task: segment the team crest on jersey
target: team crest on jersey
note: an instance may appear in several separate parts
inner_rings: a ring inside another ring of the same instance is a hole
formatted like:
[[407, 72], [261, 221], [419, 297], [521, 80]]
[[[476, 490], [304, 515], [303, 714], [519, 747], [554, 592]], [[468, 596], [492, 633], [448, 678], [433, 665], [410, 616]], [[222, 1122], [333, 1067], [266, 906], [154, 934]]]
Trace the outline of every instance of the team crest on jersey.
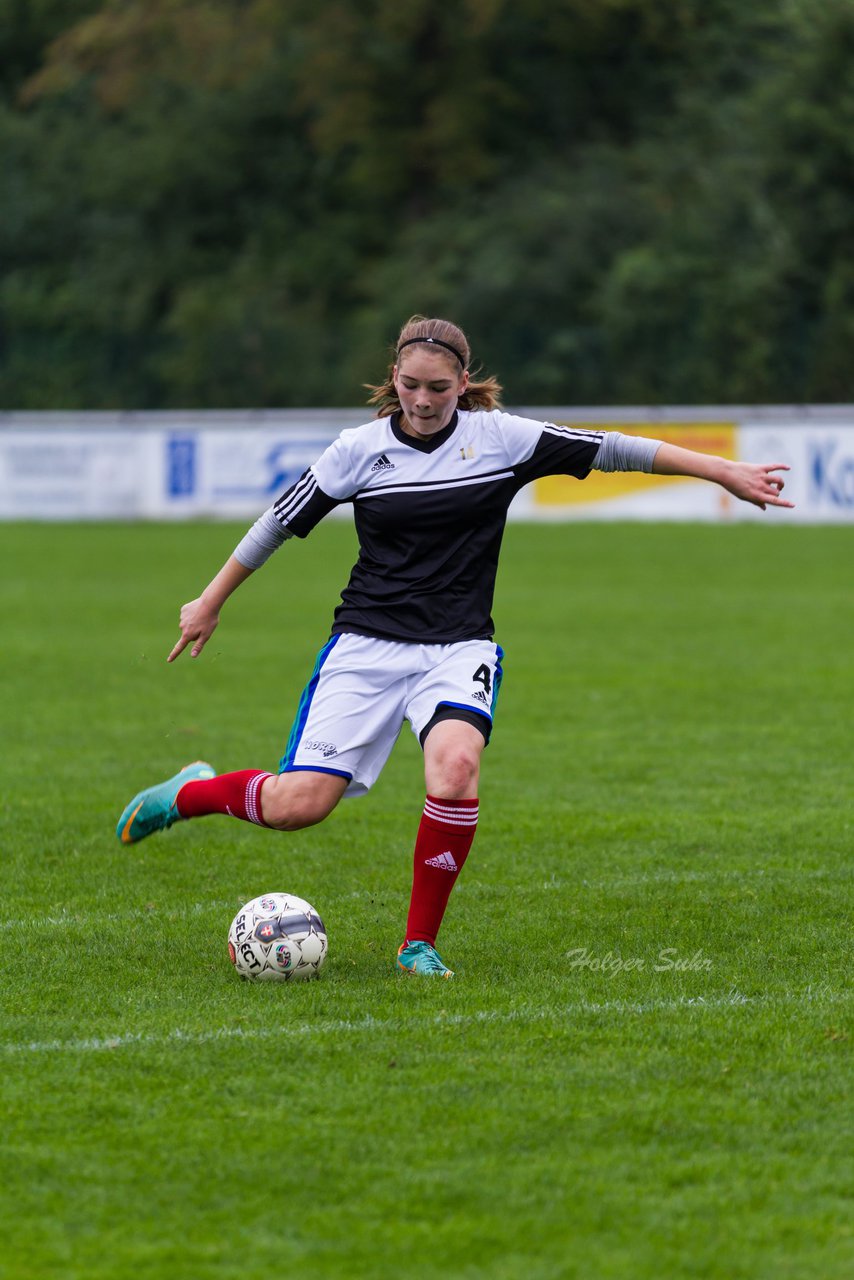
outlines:
[[375, 462], [371, 468], [371, 473], [379, 472], [391, 469], [394, 469], [394, 464], [390, 462], [390, 461], [384, 452]]

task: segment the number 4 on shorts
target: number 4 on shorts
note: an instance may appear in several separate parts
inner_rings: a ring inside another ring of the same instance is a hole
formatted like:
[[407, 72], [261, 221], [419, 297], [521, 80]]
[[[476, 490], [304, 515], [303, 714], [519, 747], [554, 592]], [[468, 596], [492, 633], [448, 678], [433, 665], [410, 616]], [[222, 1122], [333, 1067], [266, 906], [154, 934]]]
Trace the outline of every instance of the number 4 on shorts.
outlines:
[[474, 682], [478, 682], [482, 684], [486, 693], [489, 694], [491, 691], [491, 674], [487, 664], [481, 664], [475, 672], [472, 678]]

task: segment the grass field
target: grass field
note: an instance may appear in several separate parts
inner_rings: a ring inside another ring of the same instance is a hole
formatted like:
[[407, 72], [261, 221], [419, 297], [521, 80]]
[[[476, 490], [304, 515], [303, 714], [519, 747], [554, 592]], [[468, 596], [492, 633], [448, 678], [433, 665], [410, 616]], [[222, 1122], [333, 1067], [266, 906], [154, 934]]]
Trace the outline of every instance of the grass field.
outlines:
[[[484, 772], [479, 836], [446, 918], [439, 949], [458, 974], [452, 983], [399, 979], [392, 967], [408, 900], [411, 847], [423, 799], [419, 752], [408, 728], [372, 795], [343, 805], [323, 826], [289, 837], [217, 817], [184, 824], [126, 851], [113, 835], [119, 811], [136, 790], [201, 756], [221, 770], [276, 767], [298, 697], [353, 557], [350, 527], [328, 522], [304, 544], [290, 544], [232, 600], [203, 658], [166, 665], [180, 603], [198, 593], [242, 531], [229, 526], [1, 526], [3, 978], [0, 1276], [72, 1280], [207, 1280], [264, 1276], [551, 1280], [559, 1278], [840, 1280], [854, 1274], [850, 1191], [852, 1179], [850, 966], [854, 533], [843, 528], [646, 526], [510, 527], [495, 609], [507, 672]], [[328, 925], [331, 957], [317, 984], [244, 986], [229, 968], [224, 938], [235, 910], [249, 897], [281, 887], [312, 900]]]

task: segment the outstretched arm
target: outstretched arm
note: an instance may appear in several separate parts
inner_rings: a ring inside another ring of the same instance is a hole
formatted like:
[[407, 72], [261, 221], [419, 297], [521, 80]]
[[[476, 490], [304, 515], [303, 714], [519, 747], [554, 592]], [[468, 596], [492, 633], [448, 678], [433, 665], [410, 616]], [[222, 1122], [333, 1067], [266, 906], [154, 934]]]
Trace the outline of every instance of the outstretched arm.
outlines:
[[220, 610], [226, 599], [255, 571], [231, 556], [199, 598], [183, 605], [180, 612], [181, 636], [166, 660], [172, 663], [192, 642], [191, 657], [198, 656], [218, 624]]
[[667, 443], [662, 443], [656, 452], [652, 466], [653, 473], [664, 475], [685, 476], [705, 479], [719, 484], [740, 499], [764, 509], [768, 506], [792, 508], [795, 504], [782, 498], [781, 494], [785, 482], [782, 476], [774, 473], [790, 470], [786, 464], [756, 464], [734, 461], [700, 453]]

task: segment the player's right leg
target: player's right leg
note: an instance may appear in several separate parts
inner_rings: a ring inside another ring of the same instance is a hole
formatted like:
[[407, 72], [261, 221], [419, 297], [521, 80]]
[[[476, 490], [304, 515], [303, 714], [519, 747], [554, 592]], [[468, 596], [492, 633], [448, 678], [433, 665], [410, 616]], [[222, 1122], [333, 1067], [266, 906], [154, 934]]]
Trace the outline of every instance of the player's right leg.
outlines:
[[186, 818], [218, 813], [281, 830], [294, 831], [323, 821], [347, 791], [351, 795], [365, 794], [378, 776], [396, 740], [403, 715], [404, 680], [390, 675], [387, 651], [408, 650], [411, 646], [389, 645], [356, 635], [335, 635], [321, 650], [311, 677], [302, 694], [278, 775], [252, 769], [216, 776], [210, 765], [190, 766], [172, 778], [136, 795], [120, 817], [116, 834], [128, 845]]
[[117, 825], [117, 834], [124, 844], [134, 843], [157, 831], [167, 829], [180, 820], [213, 814], [222, 814], [276, 829], [293, 831], [321, 822], [338, 803], [348, 783], [347, 778], [308, 770], [286, 775], [274, 775], [264, 771], [246, 770], [217, 776], [210, 765], [199, 762], [185, 768], [172, 778], [140, 793], [127, 805]]
[[325, 819], [338, 804], [349, 784], [348, 778], [340, 775], [305, 770], [299, 772], [268, 776], [263, 785], [260, 795], [262, 824], [278, 830], [293, 831], [315, 825]]

